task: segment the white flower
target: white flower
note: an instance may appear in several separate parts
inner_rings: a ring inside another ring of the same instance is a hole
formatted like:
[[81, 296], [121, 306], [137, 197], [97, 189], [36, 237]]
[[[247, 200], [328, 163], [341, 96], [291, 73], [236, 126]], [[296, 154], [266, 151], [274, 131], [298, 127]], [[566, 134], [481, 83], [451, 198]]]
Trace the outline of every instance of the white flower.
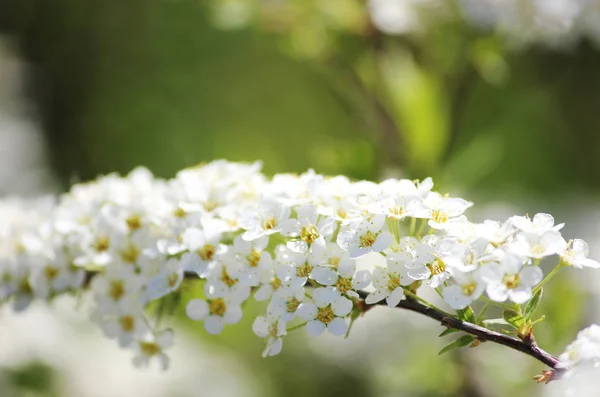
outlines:
[[143, 301], [137, 296], [130, 296], [118, 302], [118, 304], [112, 308], [106, 307], [99, 307], [94, 316], [96, 320], [101, 326], [108, 337], [118, 339], [119, 343], [122, 347], [130, 346], [138, 336], [142, 335], [148, 331], [149, 327], [143, 315]]
[[126, 266], [115, 264], [107, 267], [105, 273], [95, 276], [91, 284], [91, 288], [94, 293], [100, 307], [113, 307], [123, 299], [136, 294], [140, 291], [143, 285], [143, 281], [140, 276], [135, 273], [135, 269], [131, 266]]
[[461, 244], [463, 243], [453, 244], [448, 252], [442, 254], [442, 258], [446, 266], [455, 269], [460, 272], [469, 272], [474, 270], [480, 266], [480, 264], [490, 258], [487, 252], [488, 244], [487, 240], [483, 239], [478, 239], [469, 244]]
[[223, 247], [220, 243], [222, 236], [222, 229], [218, 227], [210, 227], [216, 224], [205, 223], [206, 228], [202, 229], [196, 228], [188, 228], [182, 235], [183, 244], [190, 252], [184, 253], [181, 259], [181, 263], [184, 270], [196, 272], [200, 276], [204, 276], [208, 267], [218, 254], [222, 252]]
[[430, 219], [428, 223], [431, 228], [443, 230], [451, 219], [460, 216], [463, 212], [474, 204], [472, 203], [460, 198], [445, 197], [436, 192], [431, 192], [423, 201], [423, 209], [419, 211], [420, 212], [414, 216], [421, 218], [425, 218]]
[[341, 248], [349, 252], [351, 258], [357, 258], [372, 252], [380, 252], [389, 247], [392, 242], [393, 238], [389, 232], [385, 231], [386, 219], [384, 215], [374, 215], [358, 221], [352, 221], [342, 226], [337, 238], [337, 242]]
[[366, 304], [374, 304], [384, 299], [385, 299], [389, 307], [396, 307], [404, 297], [404, 290], [402, 284], [406, 284], [407, 280], [404, 276], [404, 271], [402, 263], [389, 256], [387, 259], [386, 269], [380, 267], [376, 267], [372, 276], [372, 283], [375, 291], [367, 296], [365, 300]]
[[444, 299], [449, 306], [456, 310], [460, 310], [465, 308], [471, 304], [474, 300], [478, 299], [486, 288], [486, 284], [478, 270], [469, 273], [465, 273], [453, 270], [451, 273], [452, 274], [452, 278], [455, 283], [442, 289], [442, 295]]
[[250, 241], [266, 235], [270, 235], [279, 232], [290, 223], [290, 215], [291, 211], [289, 207], [274, 200], [263, 200], [256, 210], [251, 210], [243, 214], [239, 221], [240, 228], [247, 230], [243, 235], [243, 239]]
[[299, 305], [304, 301], [305, 293], [304, 287], [293, 288], [286, 286], [280, 288], [277, 294], [273, 296], [269, 305], [267, 311], [273, 313], [287, 322], [293, 320], [296, 316]]
[[541, 235], [550, 230], [558, 231], [564, 227], [564, 223], [559, 224], [554, 226], [555, 221], [552, 215], [543, 213], [537, 213], [532, 220], [526, 216], [514, 216], [510, 219], [515, 227], [526, 233], [537, 234]]
[[148, 332], [136, 340], [135, 349], [136, 354], [133, 359], [133, 362], [136, 367], [148, 367], [151, 360], [155, 359], [159, 361], [162, 370], [168, 369], [169, 365], [169, 358], [163, 351], [173, 345], [173, 332], [170, 330], [164, 330], [156, 334]]
[[486, 220], [481, 224], [476, 224], [476, 233], [478, 237], [485, 238], [489, 242], [495, 246], [505, 243], [514, 233], [516, 229], [511, 218], [503, 223], [498, 222], [490, 220]]
[[298, 308], [297, 314], [302, 318], [308, 322], [306, 328], [309, 334], [313, 336], [319, 336], [327, 329], [332, 335], [339, 336], [344, 335], [348, 329], [348, 325], [344, 319], [350, 312], [353, 306], [352, 301], [342, 296], [336, 291], [330, 288], [318, 288], [313, 292], [314, 303], [307, 302], [303, 302]]
[[511, 251], [519, 255], [537, 259], [556, 254], [560, 254], [564, 252], [567, 246], [567, 243], [558, 231], [552, 230], [547, 230], [541, 234], [533, 233], [525, 233], [525, 232], [517, 234], [514, 241], [509, 245]]
[[241, 268], [238, 276], [241, 283], [253, 287], [259, 285], [261, 273], [273, 267], [271, 255], [265, 250], [270, 239], [266, 236], [252, 241], [245, 241], [240, 234], [235, 238], [232, 252], [239, 261]]
[[78, 288], [83, 284], [85, 273], [83, 269], [72, 266], [68, 257], [61, 250], [57, 250], [46, 255], [37, 255], [32, 257], [29, 279], [29, 283], [37, 299], [46, 299], [53, 293], [57, 293], [62, 292], [70, 288]]
[[574, 239], [566, 250], [560, 256], [562, 263], [572, 266], [576, 268], [588, 267], [593, 268], [599, 268], [600, 264], [596, 261], [587, 258], [589, 251], [588, 246], [586, 242], [580, 239]]
[[353, 298], [358, 298], [359, 296], [355, 291], [367, 287], [371, 282], [371, 273], [367, 270], [361, 270], [356, 273], [356, 260], [347, 258], [340, 261], [339, 266], [330, 268], [319, 266], [314, 269], [311, 277], [320, 284], [328, 286], [333, 286], [340, 294], [349, 296]]
[[286, 333], [286, 323], [283, 319], [279, 318], [271, 313], [267, 312], [267, 317], [258, 316], [255, 320], [252, 327], [254, 333], [261, 338], [267, 338], [267, 345], [262, 354], [263, 357], [274, 356], [280, 353], [282, 349], [282, 338]]
[[325, 246], [325, 237], [329, 238], [333, 234], [335, 222], [333, 218], [328, 217], [324, 217], [317, 222], [318, 216], [317, 207], [311, 204], [306, 204], [296, 208], [297, 220], [291, 220], [285, 223], [285, 227], [281, 230], [281, 234], [285, 236], [300, 237], [296, 240], [288, 241], [287, 245], [293, 252], [304, 253], [312, 246], [313, 250], [318, 246], [322, 250]]
[[242, 310], [238, 302], [232, 301], [227, 298], [217, 298], [208, 300], [194, 299], [189, 301], [186, 307], [186, 313], [189, 318], [195, 321], [200, 321], [204, 320], [204, 327], [209, 334], [219, 334], [223, 329], [225, 324], [236, 324], [242, 319]]
[[510, 254], [506, 254], [499, 264], [491, 263], [484, 265], [481, 269], [481, 276], [484, 281], [488, 283], [486, 291], [490, 299], [499, 302], [503, 302], [509, 299], [515, 303], [520, 304], [527, 302], [532, 296], [532, 287], [540, 283], [543, 277], [543, 272], [538, 266], [523, 266], [524, 261], [521, 257]]
[[[389, 258], [402, 264], [408, 269], [407, 276], [414, 280], [428, 280], [428, 285], [433, 288], [437, 288], [439, 286], [450, 277], [446, 264], [443, 259], [444, 254], [448, 253], [456, 243], [451, 239], [443, 239], [439, 240], [434, 237], [427, 239], [423, 238], [421, 242], [414, 247], [414, 261], [406, 260], [406, 252], [412, 252], [409, 250], [405, 250], [398, 253], [390, 255]], [[429, 244], [436, 244], [433, 247]], [[417, 260], [417, 254], [419, 259]]]
[[582, 362], [591, 361], [595, 363], [600, 362], [600, 325], [593, 324], [579, 332], [575, 341], [568, 345], [563, 353], [558, 358], [560, 362], [559, 367], [562, 368], [572, 368]]
[[154, 276], [148, 283], [145, 291], [145, 295], [148, 300], [152, 300], [160, 298], [178, 289], [184, 277], [184, 272], [179, 260], [172, 258], [166, 261], [159, 273]]

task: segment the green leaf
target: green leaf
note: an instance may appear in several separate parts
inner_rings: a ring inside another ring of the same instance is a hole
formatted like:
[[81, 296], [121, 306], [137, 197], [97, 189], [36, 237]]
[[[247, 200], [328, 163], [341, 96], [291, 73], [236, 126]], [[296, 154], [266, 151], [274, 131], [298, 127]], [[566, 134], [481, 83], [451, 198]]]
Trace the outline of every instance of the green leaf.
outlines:
[[451, 350], [458, 348], [464, 347], [471, 344], [475, 339], [475, 337], [471, 335], [464, 335], [450, 343], [443, 348], [442, 348], [438, 354], [441, 355]]
[[457, 316], [460, 320], [472, 323], [476, 323], [476, 318], [475, 314], [471, 308], [470, 306], [464, 309], [460, 310], [456, 310]]
[[540, 302], [542, 298], [543, 292], [543, 288], [540, 288], [533, 296], [527, 304], [525, 309], [524, 316], [525, 320], [527, 321], [531, 319], [533, 315], [533, 314]]
[[518, 329], [525, 323], [525, 320], [522, 315], [515, 311], [510, 309], [506, 309], [505, 311], [504, 309], [503, 317], [506, 322], [515, 328]]
[[460, 332], [460, 330], [453, 328], [448, 328], [442, 332], [439, 336], [440, 337], [442, 337], [453, 333]]

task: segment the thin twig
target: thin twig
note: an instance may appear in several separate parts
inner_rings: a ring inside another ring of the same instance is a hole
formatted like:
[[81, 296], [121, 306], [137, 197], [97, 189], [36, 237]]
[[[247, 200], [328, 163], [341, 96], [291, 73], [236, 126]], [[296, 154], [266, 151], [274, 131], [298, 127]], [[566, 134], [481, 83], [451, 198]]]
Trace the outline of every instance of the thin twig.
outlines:
[[[474, 324], [460, 320], [443, 312], [427, 306], [410, 297], [400, 302], [397, 307], [418, 313], [438, 321], [442, 326], [459, 330], [475, 336], [479, 341], [487, 341], [502, 345], [515, 350], [519, 351], [532, 357], [552, 368], [557, 375], [565, 371], [565, 369], [558, 366], [559, 360], [549, 353], [540, 348], [536, 343], [532, 334], [522, 340], [517, 338], [502, 334]], [[357, 291], [363, 300], [369, 294], [363, 291]], [[377, 305], [387, 305], [384, 301], [374, 304]]]

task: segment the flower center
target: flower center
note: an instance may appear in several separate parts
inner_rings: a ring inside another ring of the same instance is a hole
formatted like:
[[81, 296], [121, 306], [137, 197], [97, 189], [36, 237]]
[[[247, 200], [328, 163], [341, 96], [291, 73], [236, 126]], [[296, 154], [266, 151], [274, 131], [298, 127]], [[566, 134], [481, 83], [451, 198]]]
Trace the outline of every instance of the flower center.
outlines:
[[187, 212], [181, 208], [179, 206], [173, 213], [173, 215], [177, 218], [185, 218], [187, 214]]
[[546, 250], [545, 247], [540, 244], [537, 244], [531, 248], [531, 251], [533, 254], [540, 255], [544, 254]]
[[209, 200], [203, 203], [203, 205], [204, 209], [208, 212], [212, 212], [214, 210], [218, 207], [218, 203], [214, 201], [210, 200]]
[[297, 277], [308, 277], [312, 271], [313, 267], [310, 264], [306, 263], [304, 265], [297, 267], [296, 268], [296, 273]]
[[261, 253], [253, 249], [248, 257], [249, 266], [252, 267], [257, 267], [260, 261], [261, 257]]
[[389, 209], [390, 214], [396, 216], [396, 217], [400, 217], [404, 215], [405, 214], [405, 210], [404, 206], [398, 205], [400, 206], [393, 207]]
[[107, 251], [110, 247], [110, 239], [107, 237], [98, 237], [95, 242], [94, 241], [93, 248], [98, 252], [102, 252]]
[[503, 280], [503, 281], [505, 285], [508, 289], [513, 289], [518, 287], [519, 285], [519, 276], [518, 274], [514, 274], [512, 275], [506, 275]]
[[109, 288], [108, 294], [112, 299], [116, 301], [120, 299], [125, 293], [125, 289], [124, 284], [122, 281], [112, 281]]
[[273, 217], [269, 217], [263, 221], [263, 228], [266, 230], [271, 230], [275, 228], [277, 223], [277, 220]]
[[319, 310], [317, 314], [316, 319], [325, 324], [330, 323], [335, 317], [335, 315], [330, 305], [327, 305], [327, 306], [320, 309]]
[[339, 208], [336, 212], [336, 213], [340, 219], [346, 219], [348, 214], [347, 213], [343, 208]]
[[336, 287], [338, 291], [342, 294], [346, 293], [352, 289], [352, 283], [351, 279], [339, 277], [336, 283]]
[[328, 261], [329, 265], [331, 265], [333, 267], [338, 268], [339, 266], [340, 261], [340, 257], [330, 257]]
[[120, 318], [120, 323], [124, 331], [129, 332], [133, 331], [135, 327], [135, 321], [133, 317], [131, 316], [125, 316]]
[[210, 260], [213, 258], [216, 250], [214, 245], [209, 244], [205, 244], [204, 246], [200, 248], [197, 252], [201, 259], [205, 261]]
[[20, 294], [27, 295], [32, 293], [33, 291], [31, 286], [27, 278], [24, 278], [19, 284], [18, 289]]
[[135, 246], [131, 244], [121, 253], [122, 260], [128, 263], [132, 264], [136, 262], [138, 258], [140, 253], [139, 249]]
[[221, 281], [227, 285], [227, 286], [231, 287], [237, 283], [238, 281], [230, 276], [227, 271], [225, 267], [223, 267], [222, 272]]
[[126, 220], [127, 225], [130, 231], [135, 231], [142, 227], [141, 218], [139, 215], [133, 215], [129, 217]]
[[360, 247], [370, 247], [374, 244], [376, 240], [376, 236], [373, 232], [369, 231], [367, 231], [364, 235], [360, 236]]
[[160, 347], [155, 343], [147, 342], [139, 342], [140, 349], [144, 355], [151, 356], [153, 356], [157, 354], [161, 351]]
[[274, 338], [277, 338], [278, 336], [278, 328], [277, 321], [269, 326], [269, 335]]
[[298, 299], [294, 298], [292, 298], [287, 301], [287, 311], [291, 313], [295, 312], [300, 304], [301, 303]]
[[445, 264], [441, 259], [436, 259], [430, 266], [430, 270], [433, 275], [439, 275], [445, 272], [446, 269]]
[[302, 227], [300, 234], [302, 240], [306, 242], [307, 244], [311, 244], [319, 238], [319, 234], [317, 228], [313, 225], [311, 225], [306, 227]]
[[46, 266], [44, 269], [44, 271], [45, 275], [48, 280], [52, 280], [57, 277], [59, 272], [57, 268], [50, 266]]
[[448, 220], [448, 215], [444, 212], [440, 210], [433, 210], [431, 216], [431, 217], [434, 222], [442, 224], [442, 223], [446, 223]]
[[387, 288], [392, 292], [393, 291], [397, 288], [401, 287], [401, 283], [400, 278], [398, 275], [394, 274], [389, 274], [389, 279], [387, 284]]
[[173, 288], [176, 285], [179, 278], [178, 274], [176, 273], [171, 273], [167, 276], [167, 280], [169, 287]]
[[477, 284], [473, 282], [462, 286], [462, 291], [465, 296], [472, 296], [475, 291], [477, 287]]
[[270, 285], [272, 286], [273, 290], [277, 290], [282, 286], [282, 282], [277, 276], [270, 281]]
[[218, 298], [209, 302], [209, 310], [212, 315], [223, 316], [225, 313], [227, 308], [225, 302], [222, 298]]

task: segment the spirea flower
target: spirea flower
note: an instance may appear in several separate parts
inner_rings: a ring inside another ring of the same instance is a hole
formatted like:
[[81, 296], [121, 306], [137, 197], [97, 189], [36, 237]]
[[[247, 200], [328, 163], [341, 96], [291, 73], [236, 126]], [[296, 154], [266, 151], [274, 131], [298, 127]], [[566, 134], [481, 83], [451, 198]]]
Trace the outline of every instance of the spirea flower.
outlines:
[[[79, 295], [85, 290], [91, 290], [93, 323], [122, 347], [134, 351], [134, 364], [145, 367], [155, 360], [164, 369], [170, 364], [165, 351], [175, 342], [172, 331], [151, 328], [149, 304], [170, 308], [192, 289], [194, 298], [185, 302], [187, 317], [200, 322], [209, 334], [219, 334], [227, 325], [239, 323], [249, 298], [265, 303], [267, 312], [253, 320], [253, 332], [267, 341], [263, 356], [277, 355], [282, 349], [282, 338], [294, 329], [304, 328], [314, 337], [326, 331], [340, 337], [348, 332], [349, 324], [376, 303], [396, 307], [404, 299], [417, 299], [424, 288], [439, 294], [454, 311], [468, 308], [485, 292], [493, 302], [527, 303], [542, 279], [541, 258], [555, 257], [561, 266], [598, 268], [599, 264], [588, 257], [588, 245], [578, 238], [567, 243], [550, 214], [536, 214], [533, 219], [515, 216], [503, 223], [487, 220], [480, 224], [470, 222], [463, 213], [472, 203], [435, 192], [430, 178], [420, 182], [390, 179], [383, 182], [354, 181], [342, 176], [326, 177], [311, 170], [303, 174], [279, 174], [270, 179], [260, 173], [260, 163], [240, 164], [220, 160], [181, 171], [171, 180], [158, 179], [141, 167], [122, 177], [112, 174], [76, 186], [58, 198], [29, 201], [0, 200], [0, 304], [9, 303], [17, 310], [25, 310], [34, 299], [48, 301], [61, 294]], [[564, 362], [575, 365], [593, 339], [591, 330], [569, 349]]]

